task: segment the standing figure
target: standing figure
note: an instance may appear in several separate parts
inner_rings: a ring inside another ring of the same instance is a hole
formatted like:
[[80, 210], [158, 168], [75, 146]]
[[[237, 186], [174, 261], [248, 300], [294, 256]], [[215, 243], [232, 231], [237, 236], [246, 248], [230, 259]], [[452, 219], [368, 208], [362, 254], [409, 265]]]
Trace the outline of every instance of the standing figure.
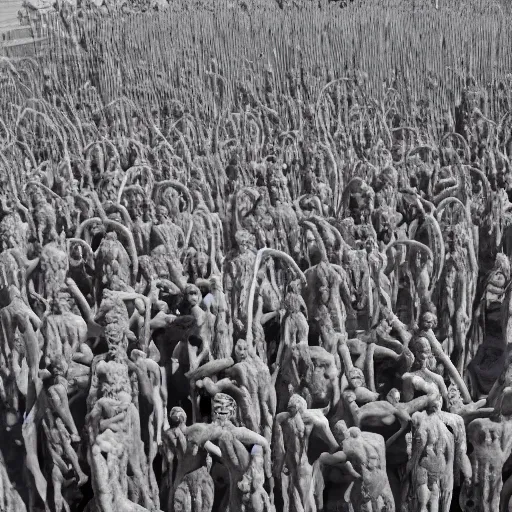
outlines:
[[172, 510], [172, 501], [175, 476], [174, 468], [176, 464], [180, 464], [181, 459], [184, 457], [187, 449], [186, 426], [187, 416], [184, 410], [180, 407], [173, 407], [169, 414], [169, 420], [170, 428], [163, 433], [163, 441], [161, 449], [163, 457], [163, 479], [160, 499], [161, 503], [167, 503], [168, 510]]
[[[346, 471], [353, 475], [359, 475], [354, 480], [354, 484], [350, 491], [350, 502], [355, 506], [354, 510], [365, 512], [395, 512], [395, 505], [386, 470], [386, 455], [384, 439], [381, 435], [368, 432], [362, 432], [358, 427], [352, 427], [348, 429], [343, 421], [339, 421], [334, 427], [334, 431], [345, 458], [344, 462], [349, 465]], [[324, 455], [323, 462], [330, 462]]]
[[512, 425], [509, 419], [503, 418], [499, 421], [487, 418], [479, 418], [472, 421], [467, 428], [468, 440], [473, 449], [469, 456], [471, 463], [472, 473], [471, 477], [465, 481], [462, 487], [459, 499], [462, 510], [470, 510], [476, 512], [493, 512], [497, 511], [504, 512], [510, 509], [508, 500], [504, 499], [506, 494], [510, 498], [510, 492], [504, 493], [502, 473], [504, 465], [512, 452]]
[[471, 469], [466, 453], [465, 432], [462, 438], [457, 433], [454, 435], [446, 426], [454, 427], [449, 418], [444, 417], [447, 413], [440, 412], [442, 401], [441, 396], [426, 411], [414, 413], [412, 417], [412, 446], [411, 455], [406, 468], [405, 479], [402, 496], [402, 511], [416, 510], [420, 512], [428, 512], [435, 509], [441, 512], [449, 512], [452, 498], [454, 484], [458, 479], [461, 471], [467, 483], [471, 477]]
[[274, 220], [277, 246], [276, 248], [291, 255], [294, 259], [298, 259], [300, 248], [299, 250], [300, 230], [296, 213], [291, 205], [290, 194], [287, 185], [287, 179], [277, 164], [268, 169], [267, 180], [269, 195], [271, 206], [270, 213]]
[[155, 209], [155, 218], [151, 228], [150, 241], [150, 249], [152, 253], [159, 247], [162, 254], [165, 254], [165, 259], [171, 276], [171, 280], [181, 289], [185, 288], [186, 280], [184, 274], [184, 270], [180, 259], [182, 250], [180, 243], [185, 244], [185, 237], [181, 228], [172, 222], [169, 216], [167, 207], [163, 205], [158, 205]]
[[[95, 504], [99, 512], [117, 512], [121, 507], [132, 512], [146, 512], [147, 508], [151, 506], [149, 498], [149, 490], [145, 484], [141, 485], [145, 508], [130, 501], [127, 496], [128, 486], [127, 477], [128, 465], [131, 453], [132, 435], [139, 435], [133, 423], [131, 387], [126, 366], [121, 363], [110, 361], [102, 361], [95, 367], [99, 382], [99, 395], [86, 419], [87, 430], [89, 437], [89, 447], [88, 460], [91, 467], [92, 481]], [[135, 473], [138, 469], [134, 464], [130, 464]], [[142, 475], [138, 474], [139, 482]]]
[[209, 312], [215, 315], [213, 338], [211, 348], [211, 354], [214, 359], [223, 359], [231, 356], [233, 345], [231, 331], [231, 327], [229, 323], [229, 308], [227, 303], [226, 296], [223, 290], [222, 282], [219, 276], [213, 276], [209, 278], [210, 292], [204, 297], [203, 302]]
[[236, 342], [234, 352], [236, 364], [224, 371], [229, 376], [214, 383], [208, 376], [196, 382], [196, 386], [205, 388], [208, 393], [213, 396], [219, 393], [225, 393], [233, 397], [238, 404], [242, 424], [248, 428], [265, 436], [270, 444], [272, 428], [276, 407], [276, 396], [268, 368], [254, 351], [249, 351], [246, 340], [241, 339]]
[[269, 496], [263, 485], [265, 481], [264, 462], [262, 446], [254, 445], [251, 451], [251, 461], [249, 467], [238, 486], [243, 494], [241, 512], [275, 512], [275, 508], [271, 501]]
[[285, 502], [285, 510], [292, 512], [316, 512], [316, 506], [314, 497], [313, 474], [313, 467], [308, 459], [308, 449], [310, 437], [313, 431], [323, 440], [327, 443], [331, 451], [335, 451], [339, 447], [329, 427], [328, 421], [321, 410], [307, 409], [306, 400], [299, 395], [295, 394], [289, 399], [287, 412], [279, 413], [276, 417], [274, 444], [277, 460], [274, 466], [275, 477], [283, 481], [283, 498]]
[[253, 236], [247, 230], [239, 230], [235, 235], [235, 239], [238, 246], [238, 254], [231, 258], [227, 258], [224, 276], [224, 285], [231, 311], [231, 316], [235, 332], [239, 332], [243, 331], [247, 321], [246, 317], [252, 277], [256, 258], [254, 250], [255, 241]]

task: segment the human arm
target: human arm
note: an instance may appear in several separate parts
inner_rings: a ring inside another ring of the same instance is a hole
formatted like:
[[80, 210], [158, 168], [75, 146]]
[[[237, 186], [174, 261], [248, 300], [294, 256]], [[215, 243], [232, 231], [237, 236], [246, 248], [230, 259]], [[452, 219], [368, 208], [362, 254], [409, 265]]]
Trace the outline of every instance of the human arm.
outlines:
[[404, 402], [410, 402], [414, 397], [414, 388], [413, 381], [414, 375], [410, 373], [405, 373], [402, 377], [403, 384], [402, 389], [402, 398]]
[[218, 457], [218, 458], [222, 458], [222, 452], [220, 448], [210, 441], [208, 441], [210, 440], [206, 441], [204, 445], [204, 449], [209, 453]]
[[[419, 467], [420, 458], [423, 452], [427, 445], [427, 434], [425, 430], [421, 429], [417, 429], [413, 435], [412, 442], [411, 455], [407, 463], [404, 478], [408, 476], [413, 469]], [[412, 416], [419, 415], [423, 413], [416, 413]]]
[[330, 454], [331, 453], [322, 453], [319, 458], [319, 461], [321, 465], [336, 467], [355, 479], [361, 478], [361, 476], [353, 467], [351, 463], [347, 458], [346, 454], [342, 451], [338, 451], [338, 452]]
[[139, 366], [139, 364], [135, 363], [130, 360], [127, 360], [127, 363], [129, 370], [135, 373], [137, 377], [139, 388], [139, 394], [143, 396], [151, 407], [153, 406], [153, 389], [146, 368]]
[[[285, 460], [285, 451], [284, 440], [281, 425], [281, 421], [283, 421], [283, 414], [288, 418], [288, 413], [281, 413], [276, 416], [276, 422], [273, 430], [272, 437], [272, 452], [274, 461], [273, 468], [273, 473], [276, 478], [281, 478], [282, 473], [284, 468]], [[280, 420], [278, 420], [278, 416], [282, 416]]]
[[409, 343], [412, 338], [412, 335], [407, 328], [389, 308], [383, 307], [382, 311], [386, 316], [386, 318], [390, 326], [396, 331], [403, 342], [403, 346], [407, 347]]
[[120, 430], [119, 423], [123, 421], [126, 417], [126, 407], [123, 411], [110, 418], [101, 419], [99, 422], [99, 432], [103, 432], [107, 429], [111, 429], [112, 431], [116, 431]]
[[204, 339], [202, 340], [201, 349], [196, 360], [197, 366], [199, 366], [206, 361], [210, 354], [210, 345], [208, 341]]
[[92, 351], [88, 345], [83, 343], [78, 346], [78, 351], [74, 352], [72, 358], [73, 361], [87, 366], [90, 366], [92, 362], [94, 356]]
[[317, 435], [325, 441], [328, 445], [331, 452], [332, 452], [340, 448], [334, 437], [330, 429], [328, 420], [323, 414], [318, 411], [313, 410], [311, 413], [311, 417], [313, 421], [313, 425], [315, 429]]
[[176, 315], [167, 314], [162, 311], [158, 312], [150, 322], [150, 327], [151, 331], [165, 328], [169, 326], [173, 323], [176, 318]]
[[92, 446], [95, 442], [95, 440], [99, 432], [101, 416], [103, 412], [103, 408], [100, 402], [97, 401], [91, 411], [86, 417], [87, 432], [89, 436], [89, 444]]

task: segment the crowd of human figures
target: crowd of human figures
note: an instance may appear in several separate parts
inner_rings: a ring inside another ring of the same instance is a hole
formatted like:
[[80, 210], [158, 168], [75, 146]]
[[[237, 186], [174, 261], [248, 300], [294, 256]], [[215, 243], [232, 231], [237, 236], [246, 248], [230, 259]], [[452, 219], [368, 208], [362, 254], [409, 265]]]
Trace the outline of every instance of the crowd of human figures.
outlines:
[[331, 81], [317, 99], [306, 101], [303, 87], [291, 78], [286, 92], [278, 93], [269, 85], [261, 92], [240, 83], [235, 104], [205, 113], [174, 101], [147, 114], [126, 98], [88, 114], [85, 98], [75, 107], [47, 84], [40, 100], [29, 99], [12, 124], [2, 121], [0, 249], [0, 368], [1, 422], [0, 511], [32, 511], [305, 512], [446, 512], [459, 501], [462, 511], [507, 511], [512, 489], [508, 459], [512, 449], [512, 381], [507, 350], [511, 341], [510, 235], [509, 229], [512, 141], [506, 116], [499, 125], [484, 116], [478, 85], [469, 81], [455, 120], [448, 112], [436, 128], [418, 109], [413, 127], [395, 90], [386, 92], [386, 108], [364, 96], [358, 82]]

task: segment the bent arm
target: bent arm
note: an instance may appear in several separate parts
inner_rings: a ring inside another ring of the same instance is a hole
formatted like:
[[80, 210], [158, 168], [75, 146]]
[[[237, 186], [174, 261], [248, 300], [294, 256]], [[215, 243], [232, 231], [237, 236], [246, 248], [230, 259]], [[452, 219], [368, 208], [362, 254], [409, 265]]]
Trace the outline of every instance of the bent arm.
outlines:
[[222, 452], [220, 448], [210, 441], [206, 441], [203, 448], [211, 454], [217, 456], [218, 458], [222, 458]]

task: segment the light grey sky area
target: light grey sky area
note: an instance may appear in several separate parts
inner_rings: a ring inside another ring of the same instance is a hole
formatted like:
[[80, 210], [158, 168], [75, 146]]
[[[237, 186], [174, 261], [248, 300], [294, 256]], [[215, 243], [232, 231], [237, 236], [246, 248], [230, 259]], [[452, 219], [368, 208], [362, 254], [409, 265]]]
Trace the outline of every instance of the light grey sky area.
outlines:
[[22, 0], [0, 0], [0, 35], [11, 29], [19, 26], [18, 16], [18, 12], [22, 7]]

